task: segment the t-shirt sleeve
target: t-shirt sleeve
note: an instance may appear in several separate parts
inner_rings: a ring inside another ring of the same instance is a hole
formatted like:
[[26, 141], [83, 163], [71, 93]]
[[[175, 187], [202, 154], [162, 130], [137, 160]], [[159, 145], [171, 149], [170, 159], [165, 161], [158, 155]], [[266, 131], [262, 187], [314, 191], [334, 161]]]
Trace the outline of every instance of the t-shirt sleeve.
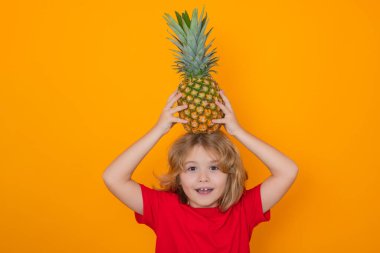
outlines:
[[157, 226], [157, 216], [159, 208], [159, 203], [160, 191], [155, 190], [149, 188], [142, 184], [140, 184], [143, 200], [143, 215], [139, 214], [140, 213], [135, 212], [135, 218], [138, 223], [147, 225], [148, 226], [154, 230]]
[[269, 208], [264, 214], [262, 207], [261, 190], [261, 183], [250, 189], [246, 191], [245, 192], [243, 196], [243, 207], [245, 210], [249, 227], [252, 229], [260, 223], [269, 221], [271, 217], [271, 213]]

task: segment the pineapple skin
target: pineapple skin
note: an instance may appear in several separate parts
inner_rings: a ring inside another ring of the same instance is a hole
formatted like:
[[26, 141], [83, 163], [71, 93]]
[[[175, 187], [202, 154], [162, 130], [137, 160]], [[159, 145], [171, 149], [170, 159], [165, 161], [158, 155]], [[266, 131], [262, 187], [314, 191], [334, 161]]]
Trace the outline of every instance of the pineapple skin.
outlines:
[[179, 117], [188, 121], [188, 123], [182, 125], [186, 131], [195, 134], [205, 133], [210, 134], [218, 130], [221, 126], [221, 124], [212, 123], [212, 119], [219, 119], [224, 117], [224, 112], [213, 102], [217, 100], [224, 105], [223, 101], [219, 94], [220, 89], [218, 83], [210, 76], [206, 77], [194, 78], [184, 78], [178, 87], [178, 91], [182, 93], [182, 95], [177, 101], [178, 105], [188, 104], [188, 108], [179, 112]]

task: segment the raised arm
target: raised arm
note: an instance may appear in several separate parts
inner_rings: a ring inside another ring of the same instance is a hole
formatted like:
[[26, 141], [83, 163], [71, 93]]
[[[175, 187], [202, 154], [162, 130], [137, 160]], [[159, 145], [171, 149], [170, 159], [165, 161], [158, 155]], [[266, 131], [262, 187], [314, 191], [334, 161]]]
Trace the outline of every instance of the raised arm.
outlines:
[[272, 175], [263, 182], [261, 186], [261, 195], [263, 211], [264, 213], [273, 206], [283, 197], [295, 180], [298, 173], [298, 168], [295, 162], [273, 147], [244, 130], [237, 121], [230, 103], [225, 94], [221, 91], [221, 95], [225, 104], [222, 104], [217, 101], [215, 103], [222, 109], [225, 114], [225, 118], [213, 121], [216, 123], [223, 123], [227, 131], [237, 139], [263, 162], [269, 169]]
[[182, 95], [175, 92], [170, 96], [166, 105], [158, 121], [150, 131], [119, 155], [106, 169], [103, 174], [103, 179], [107, 187], [112, 194], [134, 211], [140, 214], [143, 214], [143, 203], [141, 190], [139, 184], [132, 180], [131, 177], [134, 171], [138, 165], [147, 154], [154, 146], [158, 142], [160, 138], [168, 132], [174, 124], [178, 122], [182, 123], [186, 123], [186, 121], [173, 116], [174, 113], [186, 108], [186, 106], [178, 106], [172, 109], [171, 107], [178, 99]]
[[265, 212], [275, 205], [286, 193], [294, 182], [298, 173], [298, 167], [292, 160], [276, 149], [243, 129], [235, 132], [234, 136], [262, 161], [269, 169], [272, 175], [265, 180], [264, 181], [261, 186], [261, 195], [263, 212]]

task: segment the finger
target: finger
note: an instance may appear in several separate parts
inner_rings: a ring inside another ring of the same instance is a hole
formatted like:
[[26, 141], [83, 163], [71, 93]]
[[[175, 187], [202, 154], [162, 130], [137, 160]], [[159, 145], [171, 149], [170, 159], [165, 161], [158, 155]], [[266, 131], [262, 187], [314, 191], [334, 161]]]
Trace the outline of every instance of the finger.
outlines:
[[232, 111], [232, 107], [230, 102], [226, 95], [225, 94], [223, 90], [220, 90], [219, 93], [221, 96], [227, 107], [228, 108]]
[[213, 119], [212, 121], [213, 123], [224, 124], [225, 122], [225, 120], [223, 119]]
[[168, 101], [170, 101], [178, 92], [178, 90], [176, 90], [169, 96]]
[[169, 97], [166, 103], [165, 108], [166, 109], [170, 108], [170, 106], [168, 106], [173, 98], [174, 98], [175, 95], [178, 94], [178, 90], [175, 90]]
[[185, 124], [189, 122], [186, 120], [175, 117], [172, 117], [172, 122], [180, 123], [184, 123]]
[[171, 99], [170, 98], [169, 104], [173, 105], [175, 101], [179, 99], [182, 95], [182, 93], [178, 91], [177, 92]]
[[175, 96], [170, 99], [167, 104], [166, 108], [171, 108], [176, 101], [182, 96], [182, 93], [178, 92], [180, 93], [175, 94]]
[[184, 105], [178, 106], [174, 108], [173, 108], [169, 111], [171, 115], [172, 114], [178, 112], [187, 108], [189, 106], [186, 104]]
[[[168, 99], [166, 104], [168, 105], [174, 103], [172, 102], [175, 98], [175, 96], [176, 96], [180, 93], [177, 89], [176, 91], [172, 93]], [[169, 106], [168, 106], [169, 108], [171, 107]]]
[[215, 104], [217, 104], [222, 110], [225, 114], [229, 113], [230, 111], [225, 105], [221, 103], [217, 100], [215, 100]]

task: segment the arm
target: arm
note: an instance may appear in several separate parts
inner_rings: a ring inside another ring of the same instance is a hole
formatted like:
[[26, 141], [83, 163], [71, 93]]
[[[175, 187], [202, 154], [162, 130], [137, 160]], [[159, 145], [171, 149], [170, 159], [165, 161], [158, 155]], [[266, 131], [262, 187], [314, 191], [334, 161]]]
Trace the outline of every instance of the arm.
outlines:
[[162, 136], [162, 133], [155, 127], [150, 130], [150, 131], [128, 148], [113, 161], [106, 169], [103, 174], [103, 179], [107, 181], [127, 181], [131, 180], [132, 173], [133, 173], [137, 166], [151, 149], [152, 149]]
[[237, 139], [246, 147], [253, 153], [268, 167], [270, 171], [273, 176], [282, 177], [294, 177], [297, 173], [298, 169], [296, 164], [292, 160], [276, 149], [258, 138], [254, 136], [242, 128], [240, 128], [232, 135]]
[[272, 175], [263, 182], [261, 186], [261, 193], [263, 212], [265, 212], [273, 206], [283, 197], [295, 180], [298, 173], [298, 167], [292, 160], [273, 147], [263, 141], [252, 135], [241, 127], [237, 121], [230, 103], [227, 97], [221, 92], [222, 97], [225, 105], [216, 101], [215, 103], [222, 109], [225, 114], [225, 118], [213, 121], [216, 123], [224, 123], [227, 131], [238, 140], [253, 153], [268, 167]]
[[292, 160], [273, 147], [244, 130], [241, 128], [234, 133], [234, 137], [236, 138], [253, 153], [268, 167], [272, 175], [263, 182], [261, 186], [261, 193], [263, 212], [265, 212], [277, 203], [286, 193], [294, 182], [298, 173], [298, 167]]
[[114, 195], [131, 209], [143, 215], [143, 203], [141, 189], [138, 183], [137, 183], [130, 178], [138, 165], [146, 155], [160, 139], [164, 135], [169, 131], [173, 124], [177, 122], [186, 123], [186, 121], [172, 116], [172, 114], [186, 108], [186, 106], [179, 106], [175, 108], [171, 108], [175, 101], [179, 98], [181, 94], [173, 93], [170, 97], [167, 104], [162, 113], [159, 120], [151, 130], [116, 158], [106, 169], [103, 174], [103, 179], [107, 187], [111, 192]]

